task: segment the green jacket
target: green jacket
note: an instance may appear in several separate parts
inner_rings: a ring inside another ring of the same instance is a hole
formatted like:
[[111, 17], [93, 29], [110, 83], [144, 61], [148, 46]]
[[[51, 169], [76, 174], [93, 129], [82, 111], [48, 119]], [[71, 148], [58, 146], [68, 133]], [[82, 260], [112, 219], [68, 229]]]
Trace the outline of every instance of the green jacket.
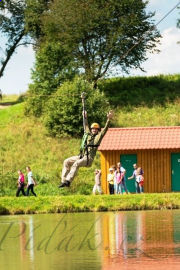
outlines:
[[87, 119], [86, 117], [85, 122], [85, 129], [87, 136], [87, 148], [83, 149], [83, 153], [84, 155], [88, 155], [88, 158], [93, 159], [94, 159], [95, 156], [99, 145], [100, 145], [101, 142], [108, 129], [110, 121], [109, 118], [107, 121], [104, 128], [100, 131], [99, 131], [97, 135], [93, 135], [90, 131], [90, 130]]

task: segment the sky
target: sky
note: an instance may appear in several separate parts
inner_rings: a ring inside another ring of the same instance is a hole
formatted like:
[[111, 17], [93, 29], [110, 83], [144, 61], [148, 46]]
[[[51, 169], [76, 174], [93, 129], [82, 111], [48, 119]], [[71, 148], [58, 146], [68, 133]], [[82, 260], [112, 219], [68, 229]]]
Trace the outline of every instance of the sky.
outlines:
[[[138, 69], [131, 69], [129, 76], [135, 76], [139, 75], [144, 76], [148, 76], [162, 74], [171, 74], [180, 73], [180, 44], [176, 44], [180, 39], [180, 30], [176, 26], [178, 17], [180, 19], [180, 10], [176, 9], [165, 19], [157, 27], [162, 35], [161, 44], [157, 47], [161, 52], [157, 54], [147, 54], [148, 60], [141, 65], [145, 69], [146, 73], [145, 73]], [[28, 47], [19, 47], [16, 52], [11, 59], [7, 66], [3, 76], [0, 80], [0, 88], [4, 94], [20, 94], [26, 92], [31, 81], [31, 71], [34, 65], [35, 59], [35, 54], [31, 45]], [[180, 7], [180, 0], [149, 0], [149, 3], [147, 7], [147, 11], [155, 11], [156, 13], [154, 17], [155, 23], [156, 23], [179, 2]], [[4, 39], [0, 36], [0, 47], [3, 47]], [[125, 74], [119, 73], [118, 76], [126, 75]]]

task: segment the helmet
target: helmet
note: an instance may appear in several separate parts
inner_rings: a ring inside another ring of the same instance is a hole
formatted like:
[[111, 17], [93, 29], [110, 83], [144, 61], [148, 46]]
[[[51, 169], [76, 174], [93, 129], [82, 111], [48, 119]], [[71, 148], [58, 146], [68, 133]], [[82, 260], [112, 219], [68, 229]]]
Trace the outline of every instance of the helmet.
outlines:
[[92, 128], [99, 129], [100, 131], [100, 127], [98, 123], [93, 123], [91, 126], [91, 130]]

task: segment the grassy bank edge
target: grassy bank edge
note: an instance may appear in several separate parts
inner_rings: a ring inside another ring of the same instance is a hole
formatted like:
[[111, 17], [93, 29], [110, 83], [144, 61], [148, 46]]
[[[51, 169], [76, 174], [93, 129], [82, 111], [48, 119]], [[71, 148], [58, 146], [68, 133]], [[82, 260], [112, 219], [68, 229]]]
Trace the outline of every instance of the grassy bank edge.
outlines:
[[82, 195], [60, 196], [40, 196], [36, 198], [34, 197], [0, 197], [0, 215], [30, 214], [56, 213], [85, 212], [117, 211], [134, 210], [151, 210], [174, 209], [180, 209], [180, 193], [157, 193], [155, 194], [132, 194], [120, 196], [121, 195], [99, 195], [95, 196], [91, 195]]

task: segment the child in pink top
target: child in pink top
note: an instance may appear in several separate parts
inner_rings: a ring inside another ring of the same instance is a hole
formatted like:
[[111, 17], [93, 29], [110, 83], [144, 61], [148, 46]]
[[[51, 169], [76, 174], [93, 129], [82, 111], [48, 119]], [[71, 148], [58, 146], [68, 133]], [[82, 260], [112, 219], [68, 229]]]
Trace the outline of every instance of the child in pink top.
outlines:
[[120, 194], [121, 193], [122, 195], [122, 181], [124, 176], [124, 172], [121, 172], [120, 168], [118, 167], [115, 173], [116, 188], [116, 194]]
[[22, 193], [25, 197], [26, 195], [24, 189], [25, 183], [25, 179], [24, 175], [20, 169], [18, 172], [19, 177], [18, 178], [18, 188], [16, 193], [16, 197], [18, 197], [20, 193], [21, 190], [22, 192]]

